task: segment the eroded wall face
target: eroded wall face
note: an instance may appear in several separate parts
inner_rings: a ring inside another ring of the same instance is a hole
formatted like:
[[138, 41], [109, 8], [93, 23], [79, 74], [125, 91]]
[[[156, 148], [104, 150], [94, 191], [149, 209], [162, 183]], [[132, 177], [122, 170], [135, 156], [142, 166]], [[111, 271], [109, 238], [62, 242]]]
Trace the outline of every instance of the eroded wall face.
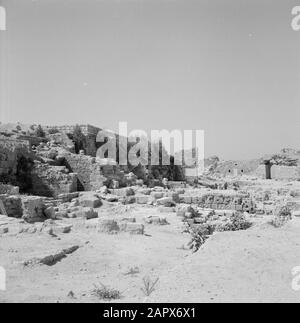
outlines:
[[77, 191], [77, 174], [69, 173], [66, 167], [62, 166], [52, 166], [47, 164], [43, 164], [36, 162], [33, 167], [31, 174], [32, 186], [30, 192], [35, 195], [45, 196], [52, 197], [56, 197], [61, 194], [70, 193]]
[[[288, 166], [272, 165], [270, 169], [270, 173], [271, 179], [278, 180], [299, 180], [300, 178], [300, 167], [296, 166]], [[254, 174], [260, 178], [265, 179], [266, 179], [267, 174], [265, 165], [260, 165], [257, 169]]]
[[300, 179], [300, 167], [294, 166], [285, 166], [273, 165], [271, 168], [271, 177], [272, 179], [285, 180], [296, 180]]
[[89, 191], [96, 190], [100, 189], [104, 184], [109, 186], [112, 180], [119, 180], [121, 187], [125, 180], [124, 172], [121, 171], [119, 166], [107, 165], [101, 165], [97, 162], [95, 157], [92, 157], [84, 155], [78, 155], [65, 152], [61, 157], [65, 158], [65, 163], [69, 170], [77, 174], [78, 178], [78, 190], [82, 190]]
[[19, 140], [15, 140], [7, 138], [0, 138], [0, 182], [7, 182], [18, 183], [18, 174], [22, 172], [22, 166], [24, 169], [24, 171], [27, 171], [26, 167], [29, 166], [26, 161], [30, 161], [31, 155], [28, 142]]
[[246, 194], [238, 194], [240, 193], [232, 194], [228, 194], [227, 192], [221, 193], [211, 192], [213, 193], [205, 193], [197, 195], [191, 196], [185, 194], [179, 195], [180, 201], [181, 203], [192, 204], [196, 204], [201, 207], [206, 208], [218, 210], [226, 210], [246, 211], [252, 213], [256, 210], [256, 206], [253, 200]]

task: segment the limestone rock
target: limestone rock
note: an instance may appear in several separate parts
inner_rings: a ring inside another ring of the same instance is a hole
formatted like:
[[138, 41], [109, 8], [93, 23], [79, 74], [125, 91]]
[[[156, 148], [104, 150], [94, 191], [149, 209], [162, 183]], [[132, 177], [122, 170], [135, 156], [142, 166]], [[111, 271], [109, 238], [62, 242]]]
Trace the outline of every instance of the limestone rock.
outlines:
[[90, 192], [82, 194], [81, 194], [79, 198], [79, 202], [81, 206], [86, 207], [97, 208], [101, 206], [102, 204], [101, 200], [95, 193], [91, 193]]
[[44, 202], [43, 204], [44, 199], [42, 197], [34, 196], [25, 196], [22, 201], [23, 211], [23, 215], [22, 217], [25, 221], [30, 222], [34, 222], [39, 221], [44, 219], [44, 212], [43, 214]]
[[156, 201], [158, 205], [161, 205], [169, 207], [175, 206], [175, 203], [171, 197], [164, 197], [162, 198], [161, 198]]
[[77, 211], [70, 214], [70, 217], [82, 218], [89, 219], [97, 218], [98, 216], [98, 214], [93, 208], [89, 207], [85, 207]]
[[175, 212], [175, 208], [173, 207], [163, 206], [159, 206], [158, 211], [161, 213], [171, 213]]
[[163, 218], [158, 216], [149, 216], [145, 218], [144, 221], [149, 224], [160, 225], [164, 225], [169, 224], [166, 219], [167, 218]]
[[99, 221], [98, 230], [100, 232], [110, 233], [119, 231], [119, 227], [117, 222], [115, 220], [109, 219], [102, 219]]
[[121, 230], [125, 232], [129, 232], [131, 234], [144, 234], [144, 225], [139, 223], [131, 223], [127, 222], [129, 223], [125, 223]]
[[151, 191], [151, 195], [154, 199], [158, 200], [156, 199], [161, 199], [163, 196], [164, 195], [163, 192], [159, 192], [153, 191], [152, 193]]
[[149, 201], [149, 196], [145, 195], [136, 195], [135, 197], [137, 205], [138, 204], [147, 204]]
[[55, 219], [56, 217], [56, 213], [54, 207], [49, 207], [45, 209], [44, 212], [45, 216], [50, 219]]

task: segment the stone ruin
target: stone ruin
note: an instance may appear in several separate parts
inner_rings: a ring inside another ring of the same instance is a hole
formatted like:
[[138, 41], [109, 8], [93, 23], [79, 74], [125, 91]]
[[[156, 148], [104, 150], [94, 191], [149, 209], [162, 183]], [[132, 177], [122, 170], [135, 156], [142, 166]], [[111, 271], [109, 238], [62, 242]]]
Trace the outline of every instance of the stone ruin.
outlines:
[[[144, 234], [144, 225], [129, 219], [119, 222], [115, 219], [98, 219], [98, 209], [105, 203], [115, 203], [123, 205], [135, 204], [140, 205], [157, 206], [159, 213], [176, 212], [179, 217], [183, 215], [188, 222], [197, 224], [202, 223], [203, 218], [224, 221], [236, 211], [250, 215], [259, 212], [265, 212], [268, 202], [254, 194], [242, 191], [237, 183], [233, 181], [226, 181], [208, 176], [198, 177], [196, 182], [190, 185], [185, 181], [170, 181], [166, 178], [153, 178], [145, 183], [146, 173], [145, 169], [140, 168], [137, 174], [131, 173], [129, 167], [120, 167], [116, 161], [106, 159], [102, 160], [94, 156], [95, 151], [91, 144], [90, 155], [86, 154], [82, 151], [78, 154], [75, 153], [74, 144], [64, 132], [48, 134], [46, 140], [36, 141], [34, 146], [29, 141], [5, 137], [0, 139], [0, 214], [15, 218], [28, 223], [53, 221], [68, 218], [90, 219], [89, 225], [97, 227], [101, 232], [110, 232], [121, 231], [139, 234]], [[209, 163], [210, 172], [214, 171], [226, 177], [236, 166], [238, 175], [252, 172], [258, 162], [237, 164], [232, 162], [222, 163], [214, 158], [213, 163]], [[164, 218], [145, 218], [145, 224], [165, 224]], [[88, 127], [85, 133], [93, 143], [96, 138]], [[56, 230], [69, 232], [70, 226], [58, 228], [56, 223]], [[273, 165], [279, 167], [289, 167], [289, 171], [298, 166], [291, 166]], [[163, 170], [167, 175], [168, 169], [164, 166]]]

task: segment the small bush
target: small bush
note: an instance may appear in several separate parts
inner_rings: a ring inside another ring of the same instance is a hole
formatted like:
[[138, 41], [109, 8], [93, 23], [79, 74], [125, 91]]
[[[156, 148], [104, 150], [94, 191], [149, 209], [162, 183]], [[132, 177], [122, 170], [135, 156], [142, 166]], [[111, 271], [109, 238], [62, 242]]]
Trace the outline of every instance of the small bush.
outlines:
[[275, 210], [275, 216], [271, 223], [275, 228], [281, 227], [287, 223], [288, 221], [292, 219], [291, 210], [289, 207], [285, 206], [281, 206]]
[[245, 230], [251, 227], [252, 225], [252, 223], [246, 220], [244, 215], [241, 213], [235, 213], [230, 217], [230, 221], [221, 226], [218, 227], [217, 231], [234, 231]]
[[145, 295], [146, 296], [150, 296], [155, 289], [155, 287], [159, 280], [159, 278], [153, 281], [152, 280], [150, 277], [144, 277], [143, 280], [143, 285], [144, 285], [141, 289]]
[[123, 274], [125, 275], [134, 275], [140, 273], [140, 272], [139, 268], [135, 266], [136, 267], [132, 267], [128, 270], [129, 271]]
[[194, 226], [188, 223], [186, 227], [185, 232], [187, 232], [191, 235], [191, 239], [188, 244], [189, 248], [193, 250], [193, 252], [195, 252], [199, 250], [199, 249], [205, 242], [208, 239], [209, 235], [213, 233], [213, 229], [211, 226], [203, 224], [203, 225], [198, 226]]
[[92, 291], [92, 295], [93, 295], [102, 300], [111, 300], [120, 299], [121, 297], [121, 292], [115, 289], [111, 288], [108, 287], [101, 283], [100, 282], [101, 286], [94, 285], [94, 289]]
[[229, 222], [222, 224], [215, 225], [211, 224], [207, 224], [207, 223], [195, 226], [195, 225], [187, 223], [184, 231], [182, 232], [186, 232], [191, 235], [191, 239], [188, 244], [189, 248], [194, 252], [198, 251], [203, 244], [204, 244], [211, 234], [215, 231], [223, 232], [224, 231], [232, 231], [245, 230], [251, 227], [252, 223], [246, 220], [243, 214], [239, 213], [234, 213], [230, 218]]

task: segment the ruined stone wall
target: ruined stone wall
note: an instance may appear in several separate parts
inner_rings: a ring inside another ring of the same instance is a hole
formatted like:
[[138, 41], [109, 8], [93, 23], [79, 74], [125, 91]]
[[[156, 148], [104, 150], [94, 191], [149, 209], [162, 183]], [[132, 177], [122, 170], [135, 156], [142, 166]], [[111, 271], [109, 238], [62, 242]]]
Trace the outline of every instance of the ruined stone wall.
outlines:
[[[72, 154], [68, 153], [62, 154], [66, 162], [66, 165], [70, 171], [74, 172], [78, 174], [78, 190], [84, 190], [88, 191], [100, 188], [105, 180], [105, 178], [100, 176], [101, 175], [100, 170], [98, 166], [95, 161], [95, 158], [89, 156]], [[90, 183], [92, 179], [93, 183]], [[98, 182], [98, 187], [96, 186]]]
[[294, 180], [300, 179], [300, 167], [294, 166], [281, 166], [273, 165], [271, 168], [271, 178], [281, 180], [281, 179]]
[[181, 203], [192, 204], [196, 204], [201, 207], [206, 208], [225, 210], [227, 209], [230, 210], [244, 211], [253, 212], [255, 209], [255, 204], [248, 194], [230, 194], [215, 192], [210, 193], [206, 193], [194, 195], [183, 194], [179, 196]]
[[2, 194], [1, 196], [0, 194], [0, 200], [2, 201], [8, 216], [13, 217], [20, 217], [23, 215], [22, 202], [20, 197], [6, 194]]
[[124, 171], [122, 171], [118, 165], [101, 165], [100, 167], [100, 171], [101, 173], [108, 181], [115, 180], [119, 181], [120, 185], [120, 186], [124, 186], [126, 181]]
[[[86, 124], [79, 125], [79, 126], [83, 134], [87, 136], [88, 135], [90, 134], [97, 135], [97, 134], [100, 129], [100, 128], [87, 124]], [[66, 133], [70, 133], [70, 134], [74, 132], [75, 125], [64, 125], [60, 126], [44, 126], [45, 130], [48, 130], [52, 128], [58, 129], [60, 131]]]
[[234, 176], [238, 176], [250, 174], [254, 171], [256, 170], [260, 163], [259, 159], [255, 160], [243, 161], [227, 161], [219, 162], [217, 166], [212, 171], [213, 175], [218, 175], [223, 177], [230, 176], [228, 177]]
[[69, 138], [66, 133], [63, 133], [59, 132], [54, 134], [50, 134], [47, 136], [49, 139], [49, 140], [54, 142], [55, 144], [60, 145], [70, 152], [75, 153], [75, 146], [72, 140], [70, 139]]
[[29, 143], [25, 141], [15, 140], [8, 138], [0, 138], [0, 175], [3, 174], [8, 174], [13, 176], [16, 173], [17, 169], [17, 156], [21, 153], [28, 154], [29, 148]]
[[36, 161], [31, 172], [32, 185], [31, 192], [33, 194], [43, 196], [56, 197], [61, 194], [67, 193], [71, 193], [77, 191], [77, 174], [69, 173], [68, 169], [64, 166], [51, 166], [48, 164], [43, 164]]
[[[300, 167], [294, 166], [284, 166], [274, 165], [272, 166], [271, 167], [271, 179], [280, 180], [299, 180], [300, 178]], [[265, 179], [266, 177], [265, 165], [261, 165], [256, 169], [257, 170], [253, 173], [260, 178]]]
[[32, 159], [32, 154], [30, 150], [30, 145], [28, 141], [18, 140], [13, 139], [5, 137], [1, 137], [0, 140], [0, 182], [9, 183], [9, 182], [19, 185], [17, 175], [21, 173], [26, 170], [27, 164], [26, 166], [26, 161]]
[[85, 146], [86, 153], [87, 155], [95, 157], [97, 152], [96, 143], [96, 135], [90, 134], [89, 133], [86, 137], [86, 148]]
[[[101, 129], [97, 127], [88, 124], [86, 125], [79, 125], [80, 128], [86, 140], [85, 153], [90, 156], [95, 157], [96, 155], [97, 150], [96, 145], [96, 138], [98, 133]], [[46, 126], [44, 127], [47, 131], [52, 128], [56, 128], [57, 129], [61, 132], [65, 134], [73, 134], [74, 132], [75, 125], [66, 125], [62, 126], [54, 126], [56, 127]]]
[[120, 170], [119, 166], [109, 165], [102, 165], [96, 161], [96, 158], [84, 155], [78, 155], [65, 152], [59, 156], [65, 158], [65, 163], [69, 170], [73, 172], [77, 173], [78, 179], [78, 189], [87, 191], [96, 190], [100, 189], [103, 185], [109, 186], [112, 180], [117, 180], [123, 184], [124, 180], [124, 172]]

